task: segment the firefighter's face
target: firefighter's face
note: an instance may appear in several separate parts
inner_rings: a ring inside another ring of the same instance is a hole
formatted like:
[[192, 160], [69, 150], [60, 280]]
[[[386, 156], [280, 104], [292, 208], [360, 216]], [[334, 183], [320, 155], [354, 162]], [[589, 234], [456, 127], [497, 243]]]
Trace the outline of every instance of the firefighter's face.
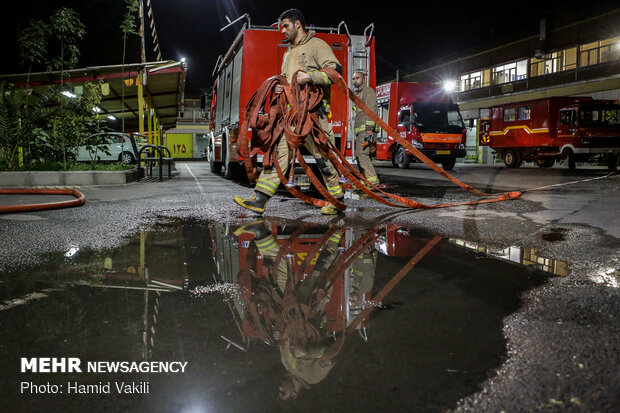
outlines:
[[358, 72], [357, 72], [353, 75], [352, 79], [354, 87], [358, 88], [360, 86], [364, 83], [364, 76], [362, 73]]
[[299, 28], [301, 25], [299, 21], [292, 22], [290, 19], [282, 19], [282, 29], [281, 31], [285, 38], [287, 42], [293, 44], [298, 34]]

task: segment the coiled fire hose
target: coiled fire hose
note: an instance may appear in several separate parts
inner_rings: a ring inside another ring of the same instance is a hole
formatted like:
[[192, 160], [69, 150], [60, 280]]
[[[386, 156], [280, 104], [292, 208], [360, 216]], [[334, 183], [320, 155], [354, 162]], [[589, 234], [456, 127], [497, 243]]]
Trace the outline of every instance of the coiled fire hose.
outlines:
[[[369, 181], [355, 168], [329, 139], [320, 126], [319, 120], [316, 110], [322, 101], [322, 89], [311, 85], [288, 84], [286, 77], [280, 75], [269, 78], [260, 87], [248, 102], [238, 141], [238, 149], [244, 160], [246, 172], [251, 183], [256, 182], [256, 156], [259, 151], [264, 152], [263, 167], [275, 167], [281, 181], [291, 194], [309, 204], [322, 207], [330, 203], [340, 209], [346, 208], [341, 201], [333, 197], [309, 167], [298, 149], [303, 145], [307, 137], [311, 138], [339, 171], [344, 176], [358, 189], [377, 201], [388, 206], [403, 208], [438, 208], [462, 205], [470, 205], [502, 201], [519, 198], [522, 193], [517, 191], [500, 194], [489, 194], [482, 192], [459, 180], [438, 166], [401, 136], [366, 105], [354, 92], [349, 89], [341, 75], [334, 69], [327, 68], [320, 70], [328, 76], [332, 83], [391, 137], [429, 167], [460, 187], [485, 198], [466, 202], [431, 204], [423, 204], [412, 199], [385, 192]], [[293, 153], [292, 164], [297, 160], [310, 180], [325, 199], [321, 200], [302, 193], [294, 188], [293, 181], [294, 168], [290, 168], [289, 178], [285, 176], [277, 160], [277, 146], [282, 133]], [[274, 90], [277, 85], [283, 86], [284, 92], [277, 94]], [[248, 137], [248, 128], [252, 128], [252, 136]], [[296, 78], [297, 72], [291, 78]]]

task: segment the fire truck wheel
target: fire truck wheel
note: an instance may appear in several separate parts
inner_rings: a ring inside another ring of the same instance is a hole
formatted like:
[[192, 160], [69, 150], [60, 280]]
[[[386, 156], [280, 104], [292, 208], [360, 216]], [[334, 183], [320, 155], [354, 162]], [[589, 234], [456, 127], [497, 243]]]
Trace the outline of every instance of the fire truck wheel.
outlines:
[[609, 171], [613, 172], [617, 171], [618, 161], [618, 155], [611, 153], [607, 155], [607, 166]]
[[456, 158], [449, 158], [449, 159], [441, 161], [442, 168], [447, 171], [452, 170], [454, 167], [456, 162]]
[[567, 159], [568, 167], [569, 170], [572, 171], [576, 169], [576, 164], [575, 155], [574, 153], [570, 148], [566, 148], [563, 153], [564, 157]]
[[222, 170], [222, 166], [221, 162], [216, 162], [214, 159], [214, 154], [213, 147], [210, 145], [208, 153], [208, 159], [211, 172], [215, 174], [220, 174]]
[[504, 162], [507, 168], [517, 168], [521, 165], [522, 161], [520, 153], [518, 151], [511, 149], [510, 149], [505, 152], [504, 157]]
[[403, 169], [407, 169], [409, 166], [411, 161], [404, 147], [400, 147], [397, 151], [393, 159], [393, 163], [395, 163], [399, 168]]

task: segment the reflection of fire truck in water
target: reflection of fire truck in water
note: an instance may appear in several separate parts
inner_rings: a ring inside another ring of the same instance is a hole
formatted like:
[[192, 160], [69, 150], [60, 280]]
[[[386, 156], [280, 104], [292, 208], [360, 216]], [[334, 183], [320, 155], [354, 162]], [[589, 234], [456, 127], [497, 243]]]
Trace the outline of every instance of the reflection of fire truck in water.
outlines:
[[[434, 84], [418, 83], [394, 82], [377, 86], [377, 98], [380, 116], [405, 139], [433, 161], [440, 163], [445, 170], [451, 170], [454, 166], [457, 158], [466, 156], [465, 142], [466, 136], [466, 130], [457, 104], [453, 103], [442, 87]], [[394, 166], [402, 168], [407, 168], [411, 162], [418, 161], [408, 150], [382, 131], [377, 140], [377, 147], [376, 156], [378, 160], [391, 160]]]
[[[237, 146], [240, 125], [244, 122], [244, 110], [250, 98], [263, 82], [270, 77], [280, 74], [283, 56], [288, 46], [284, 41], [279, 26], [252, 26], [248, 20], [223, 58], [219, 59], [214, 72], [217, 77], [213, 87], [211, 103], [211, 133], [209, 139], [207, 155], [213, 173], [223, 173], [227, 179], [234, 179], [238, 173], [243, 171]], [[355, 71], [362, 71], [369, 74], [369, 85], [375, 86], [375, 67], [374, 44], [372, 34], [375, 25], [368, 26], [363, 35], [350, 35], [345, 23], [341, 22], [338, 28], [328, 28], [310, 27], [317, 32], [315, 36], [327, 42], [342, 66], [344, 79], [350, 79]], [[352, 104], [343, 93], [331, 93], [331, 115], [330, 120], [335, 136], [336, 145], [351, 163], [355, 138], [354, 133]], [[314, 164], [314, 158], [308, 156], [306, 161]], [[262, 154], [258, 154], [257, 161], [262, 163]]]
[[488, 121], [482, 123], [482, 134], [480, 144], [490, 146], [503, 159], [506, 166], [510, 168], [518, 168], [524, 160], [535, 162], [541, 167], [552, 167], [556, 161], [567, 159], [569, 170], [575, 170], [575, 161], [585, 161], [598, 154], [607, 164], [610, 170], [616, 169], [620, 147], [620, 104], [608, 101], [594, 100], [589, 97], [552, 97], [490, 107], [490, 116]]
[[[286, 272], [284, 278], [293, 277], [293, 284], [313, 283], [312, 288], [323, 289], [328, 298], [324, 308], [328, 331], [335, 334], [346, 331], [365, 308], [381, 304], [372, 302], [372, 290], [378, 254], [391, 257], [411, 257], [426, 245], [429, 238], [413, 232], [408, 228], [390, 224], [364, 231], [354, 228], [332, 227], [317, 225], [280, 225], [274, 224], [267, 226], [271, 236], [256, 240], [252, 232], [233, 232], [235, 228], [227, 224], [212, 223], [210, 227], [212, 247], [219, 281], [240, 286], [241, 297], [235, 301], [236, 313], [242, 331], [244, 342], [249, 343], [249, 338], [258, 337], [267, 342], [257, 330], [247, 306], [247, 299], [258, 292], [263, 282], [269, 280], [280, 296], [284, 295], [285, 283], [275, 272]], [[367, 336], [368, 318], [354, 327], [365, 340]]]

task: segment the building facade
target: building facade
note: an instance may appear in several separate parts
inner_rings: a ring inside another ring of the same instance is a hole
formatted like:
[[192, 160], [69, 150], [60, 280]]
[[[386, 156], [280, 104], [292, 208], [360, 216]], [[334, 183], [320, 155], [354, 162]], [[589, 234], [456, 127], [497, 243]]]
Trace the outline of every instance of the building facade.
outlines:
[[485, 50], [467, 54], [403, 76], [402, 81], [444, 83], [454, 85], [454, 100], [458, 102], [464, 119], [469, 126], [467, 135], [468, 159], [481, 163], [501, 162], [493, 157], [488, 147], [479, 145], [480, 120], [484, 120], [492, 106], [554, 96], [589, 96], [595, 99], [620, 100], [620, 7], [598, 15], [558, 27], [548, 27], [546, 20], [540, 20], [539, 33]]

